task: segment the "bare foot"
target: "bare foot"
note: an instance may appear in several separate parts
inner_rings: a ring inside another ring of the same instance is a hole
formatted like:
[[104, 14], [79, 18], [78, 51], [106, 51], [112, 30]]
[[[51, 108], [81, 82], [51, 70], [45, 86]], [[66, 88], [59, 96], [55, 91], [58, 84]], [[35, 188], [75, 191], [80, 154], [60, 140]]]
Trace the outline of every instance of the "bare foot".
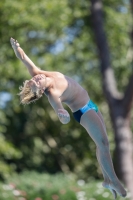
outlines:
[[117, 194], [116, 191], [110, 188], [109, 184], [106, 184], [105, 182], [101, 185], [104, 185], [102, 186], [110, 190], [114, 197], [115, 200], [117, 198]]
[[110, 190], [112, 193], [114, 197], [115, 200], [117, 197], [117, 192], [120, 196], [125, 197], [126, 197], [127, 194], [125, 190], [122, 185], [118, 182], [119, 183], [114, 183], [110, 182], [110, 183], [103, 182], [102, 186], [103, 184], [103, 188], [104, 187]]

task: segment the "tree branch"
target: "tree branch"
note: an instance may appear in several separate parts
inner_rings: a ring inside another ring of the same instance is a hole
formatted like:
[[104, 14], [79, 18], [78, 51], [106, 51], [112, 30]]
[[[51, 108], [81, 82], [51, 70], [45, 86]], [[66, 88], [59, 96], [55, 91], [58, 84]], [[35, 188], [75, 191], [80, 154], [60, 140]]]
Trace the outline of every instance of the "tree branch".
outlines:
[[125, 117], [128, 115], [131, 109], [131, 108], [133, 101], [133, 73], [131, 76], [128, 84], [124, 94], [123, 101], [124, 116]]
[[100, 59], [101, 63], [100, 67], [103, 78], [103, 88], [105, 92], [105, 94], [110, 102], [112, 102], [114, 98], [119, 98], [120, 96], [120, 95], [117, 89], [113, 69], [111, 68], [110, 55], [109, 49], [105, 33], [103, 25], [103, 19], [102, 14], [103, 16], [102, 9], [102, 4], [101, 0], [91, 0], [92, 5], [91, 7], [92, 17], [93, 27], [97, 45], [98, 46], [99, 54]]
[[[133, 101], [133, 73], [130, 77], [129, 82], [125, 91], [123, 100], [124, 116], [126, 117], [129, 113], [131, 109]], [[133, 51], [133, 26], [132, 24], [131, 37], [131, 49], [132, 47], [131, 51]], [[133, 20], [133, 0], [130, 0], [131, 6], [132, 18]], [[133, 58], [132, 56], [132, 61], [131, 61], [133, 64]]]

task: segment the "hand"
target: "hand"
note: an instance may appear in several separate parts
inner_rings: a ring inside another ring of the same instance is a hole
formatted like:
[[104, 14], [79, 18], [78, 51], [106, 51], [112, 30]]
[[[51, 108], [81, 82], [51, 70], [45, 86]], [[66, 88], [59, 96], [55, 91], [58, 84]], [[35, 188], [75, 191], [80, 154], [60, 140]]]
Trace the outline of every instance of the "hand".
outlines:
[[12, 38], [10, 38], [10, 42], [12, 46], [13, 49], [19, 47], [20, 45], [17, 40], [16, 40]]
[[20, 45], [17, 40], [16, 40], [12, 38], [10, 38], [10, 42], [13, 49], [17, 57], [17, 58], [22, 59], [24, 55], [24, 52], [20, 46]]
[[58, 109], [58, 116], [60, 120], [62, 123], [63, 124], [67, 124], [70, 120], [70, 116], [68, 112], [64, 109]]

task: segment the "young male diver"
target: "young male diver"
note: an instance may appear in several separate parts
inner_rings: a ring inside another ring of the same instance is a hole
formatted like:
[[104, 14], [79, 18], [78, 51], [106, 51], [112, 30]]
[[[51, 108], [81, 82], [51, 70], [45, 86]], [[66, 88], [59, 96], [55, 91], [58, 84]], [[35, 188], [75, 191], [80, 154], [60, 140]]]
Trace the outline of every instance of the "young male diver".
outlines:
[[126, 192], [117, 177], [114, 170], [111, 157], [109, 148], [109, 144], [107, 136], [106, 129], [103, 118], [98, 108], [95, 103], [93, 103], [88, 94], [86, 90], [79, 85], [76, 81], [69, 77], [64, 75], [61, 73], [52, 71], [52, 72], [39, 69], [30, 59], [25, 53], [18, 43], [15, 39], [11, 38], [10, 41], [13, 49], [16, 55], [24, 64], [27, 68], [29, 72], [32, 77], [30, 80], [26, 80], [20, 88], [20, 100], [22, 104], [28, 104], [42, 97], [44, 93], [48, 97], [49, 102], [55, 111], [61, 123], [66, 124], [70, 121], [70, 116], [68, 112], [63, 107], [62, 103], [65, 103], [71, 110], [75, 119], [84, 127], [90, 136], [96, 144], [96, 153], [99, 164], [100, 164], [104, 179], [103, 187], [108, 188], [113, 194], [115, 199], [117, 196], [117, 192], [121, 196], [126, 197]]

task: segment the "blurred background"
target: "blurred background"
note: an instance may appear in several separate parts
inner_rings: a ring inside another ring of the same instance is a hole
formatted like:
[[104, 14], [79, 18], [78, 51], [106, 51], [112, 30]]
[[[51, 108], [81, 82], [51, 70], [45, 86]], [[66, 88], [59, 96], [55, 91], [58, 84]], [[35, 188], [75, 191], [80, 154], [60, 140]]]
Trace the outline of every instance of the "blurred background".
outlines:
[[[71, 122], [66, 125], [62, 125], [45, 97], [41, 98], [37, 102], [26, 106], [22, 106], [19, 101], [19, 87], [23, 84], [24, 80], [31, 78], [23, 64], [16, 57], [10, 44], [10, 37], [16, 38], [26, 53], [39, 68], [49, 71], [59, 71], [64, 74], [71, 77], [81, 84], [88, 92], [91, 98], [99, 107], [103, 115], [106, 124], [110, 145], [110, 149], [116, 173], [119, 178], [128, 192], [127, 199], [133, 199], [133, 164], [132, 149], [133, 111], [132, 107], [133, 91], [133, 0], [107, 0], [109, 1], [92, 0], [27, 0], [20, 1], [16, 0], [5, 0], [0, 2], [0, 200], [94, 200], [113, 199], [112, 193], [102, 187], [103, 178], [95, 153], [96, 148], [94, 143], [84, 129], [75, 121], [71, 115]], [[65, 107], [68, 111], [71, 114], [69, 109]]]

